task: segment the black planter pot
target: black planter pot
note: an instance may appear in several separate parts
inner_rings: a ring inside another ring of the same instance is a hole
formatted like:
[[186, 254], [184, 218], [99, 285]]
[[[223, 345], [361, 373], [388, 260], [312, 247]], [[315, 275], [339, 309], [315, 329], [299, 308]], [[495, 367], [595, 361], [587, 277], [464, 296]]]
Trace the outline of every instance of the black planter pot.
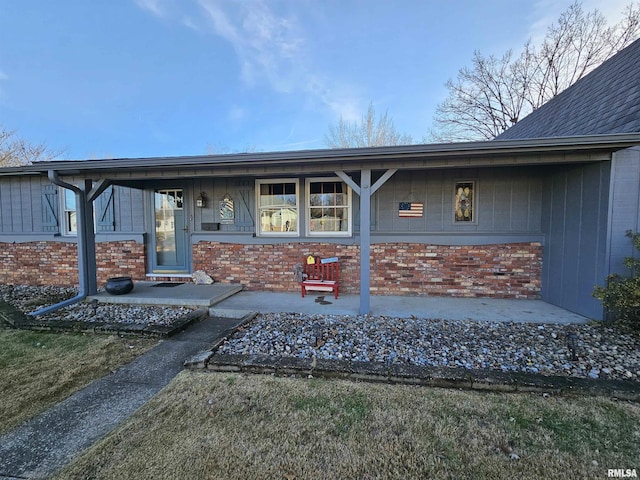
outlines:
[[108, 279], [107, 283], [105, 288], [107, 292], [113, 295], [120, 295], [127, 294], [133, 290], [134, 285], [131, 277], [113, 277]]

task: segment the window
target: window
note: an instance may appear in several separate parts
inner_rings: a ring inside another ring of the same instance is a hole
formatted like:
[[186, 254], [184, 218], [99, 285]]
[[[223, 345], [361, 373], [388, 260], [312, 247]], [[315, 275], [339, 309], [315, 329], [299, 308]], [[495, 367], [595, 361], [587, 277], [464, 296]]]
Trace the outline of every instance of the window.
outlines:
[[74, 192], [68, 189], [63, 189], [63, 211], [64, 219], [63, 221], [64, 235], [77, 235], [77, 224], [76, 201], [76, 196]]
[[[55, 225], [56, 231], [60, 228], [64, 236], [76, 236], [78, 233], [78, 217], [76, 199], [76, 194], [71, 190], [59, 187], [60, 209], [62, 213], [62, 220], [58, 223], [57, 219], [58, 215], [56, 211]], [[94, 221], [94, 232], [97, 231], [96, 224], [101, 227], [100, 231], [114, 231], [113, 194], [111, 187], [101, 195], [97, 201], [92, 204]], [[98, 211], [97, 207], [99, 202], [103, 202]]]
[[299, 235], [298, 212], [298, 180], [282, 179], [284, 180], [259, 180], [256, 182], [258, 213], [259, 221], [258, 226], [258, 235], [284, 235], [295, 236]]
[[349, 236], [351, 232], [351, 189], [342, 181], [332, 178], [321, 178], [319, 179], [307, 179], [307, 230], [309, 236], [329, 235], [340, 236]]

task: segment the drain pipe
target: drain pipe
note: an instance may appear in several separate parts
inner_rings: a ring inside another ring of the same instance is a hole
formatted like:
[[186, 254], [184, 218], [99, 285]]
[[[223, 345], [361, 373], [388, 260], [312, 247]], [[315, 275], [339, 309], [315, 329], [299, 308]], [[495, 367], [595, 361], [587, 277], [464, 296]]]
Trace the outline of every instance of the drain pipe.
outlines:
[[[48, 170], [48, 179], [55, 185], [71, 190], [75, 193], [77, 213], [76, 217], [77, 221], [77, 234], [79, 289], [79, 294], [74, 297], [53, 305], [45, 307], [30, 313], [29, 315], [34, 317], [40, 315], [50, 313], [59, 309], [79, 302], [85, 299], [89, 293], [90, 285], [88, 261], [88, 250], [91, 244], [88, 238], [86, 226], [88, 217], [87, 212], [87, 197], [86, 192], [76, 186], [63, 181], [59, 177], [56, 171]], [[91, 209], [90, 215], [94, 215]], [[93, 290], [97, 290], [94, 286]]]

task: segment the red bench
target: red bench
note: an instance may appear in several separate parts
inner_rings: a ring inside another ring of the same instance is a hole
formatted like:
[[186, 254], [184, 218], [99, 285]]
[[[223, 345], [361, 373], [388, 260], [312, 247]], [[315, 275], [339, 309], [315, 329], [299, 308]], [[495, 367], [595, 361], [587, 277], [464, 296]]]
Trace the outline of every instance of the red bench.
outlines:
[[333, 292], [336, 300], [339, 294], [339, 263], [337, 259], [328, 263], [322, 263], [319, 258], [314, 261], [317, 263], [308, 264], [306, 256], [302, 261], [303, 269], [303, 277], [300, 283], [302, 296], [304, 299], [307, 290]]

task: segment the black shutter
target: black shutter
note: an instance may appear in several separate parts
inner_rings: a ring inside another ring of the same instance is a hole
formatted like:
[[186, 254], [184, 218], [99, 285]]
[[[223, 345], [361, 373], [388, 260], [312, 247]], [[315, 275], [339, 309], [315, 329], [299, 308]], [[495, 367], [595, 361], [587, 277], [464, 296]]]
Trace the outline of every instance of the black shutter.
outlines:
[[96, 201], [97, 223], [97, 231], [100, 232], [115, 231], [114, 208], [114, 191], [112, 186], [110, 186], [100, 195]]
[[42, 187], [42, 224], [44, 232], [59, 232], [59, 224], [58, 220], [59, 216], [58, 188], [54, 185], [46, 185]]

